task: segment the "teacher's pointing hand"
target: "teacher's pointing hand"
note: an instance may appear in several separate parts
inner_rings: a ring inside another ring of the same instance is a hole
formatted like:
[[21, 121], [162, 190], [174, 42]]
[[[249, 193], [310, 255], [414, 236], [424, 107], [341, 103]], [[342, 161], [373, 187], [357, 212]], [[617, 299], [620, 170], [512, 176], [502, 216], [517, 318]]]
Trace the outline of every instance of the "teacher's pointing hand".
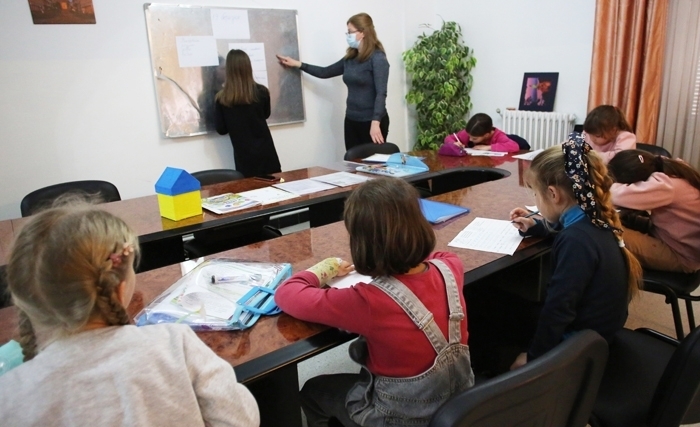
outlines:
[[290, 57], [280, 55], [276, 55], [279, 61], [279, 63], [286, 67], [299, 68], [300, 68], [302, 63], [301, 62]]

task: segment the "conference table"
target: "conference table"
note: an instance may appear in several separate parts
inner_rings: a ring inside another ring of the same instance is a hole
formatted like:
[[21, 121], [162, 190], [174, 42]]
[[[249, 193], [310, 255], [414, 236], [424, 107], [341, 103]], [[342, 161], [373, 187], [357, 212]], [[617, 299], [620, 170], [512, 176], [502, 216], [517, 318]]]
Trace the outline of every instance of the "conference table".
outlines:
[[[249, 230], [253, 227], [259, 227], [274, 215], [304, 208], [308, 209], [311, 228], [340, 220], [344, 201], [353, 187], [338, 187], [327, 191], [304, 195], [280, 202], [219, 215], [204, 210], [202, 214], [179, 221], [174, 221], [160, 217], [157, 196], [152, 195], [103, 204], [99, 207], [124, 219], [139, 236], [139, 241], [142, 248], [142, 258], [140, 272], [184, 261], [183, 237], [194, 233], [236, 228]], [[406, 177], [409, 182], [433, 182], [438, 193], [501, 177], [509, 172], [493, 169], [493, 161], [483, 157], [472, 157], [452, 158], [438, 155], [432, 151], [415, 152], [423, 158], [430, 171], [419, 175]], [[354, 171], [357, 164], [353, 162], [335, 162], [324, 167], [318, 166], [274, 174], [287, 182], [316, 177], [340, 171]], [[201, 191], [202, 198], [226, 193], [237, 193], [267, 187], [274, 184], [251, 178], [204, 186]], [[13, 238], [29, 218], [18, 218], [0, 221], [0, 265], [6, 264], [10, 246]]]
[[[198, 332], [198, 336], [220, 356], [233, 366], [239, 379], [253, 391], [261, 407], [264, 425], [300, 426], [298, 391], [297, 363], [354, 338], [351, 334], [321, 325], [304, 322], [283, 313], [260, 318], [253, 327], [240, 331], [218, 332]], [[465, 267], [465, 287], [505, 271], [514, 271], [523, 266], [535, 267], [536, 272], [542, 269], [541, 260], [549, 253], [550, 241], [540, 239], [524, 239], [513, 256], [449, 247], [448, 243], [476, 217], [507, 219], [512, 207], [534, 204], [534, 199], [523, 183], [523, 174], [530, 162], [510, 157], [444, 157], [432, 152], [421, 152], [425, 162], [431, 166], [430, 177], [438, 178], [448, 171], [464, 173], [471, 170], [496, 171], [501, 178], [437, 195], [432, 200], [468, 207], [469, 213], [433, 227], [437, 238], [436, 250], [456, 252]], [[294, 272], [300, 271], [331, 255], [350, 259], [347, 233], [342, 222], [337, 221], [273, 239], [230, 250], [213, 256], [247, 261], [290, 262]], [[181, 277], [180, 265], [176, 264], [137, 274], [136, 292], [127, 312], [133, 316]], [[139, 226], [134, 220], [158, 213], [147, 196], [137, 203], [127, 201], [104, 205], [112, 212], [128, 214], [127, 206], [140, 206], [137, 216], [130, 212], [127, 222], [139, 232], [168, 233], [165, 225], [159, 230], [153, 230], [153, 221], [145, 220]], [[0, 309], [0, 345], [16, 336], [16, 311], [14, 307]], [[328, 197], [344, 200], [350, 189], [340, 188], [319, 194], [307, 201]], [[235, 183], [205, 187], [203, 196], [232, 191]], [[309, 168], [296, 176], [332, 173], [333, 169]], [[206, 213], [195, 225], [215, 223], [222, 218]], [[539, 293], [544, 285], [541, 275], [535, 275], [532, 292]], [[174, 228], [180, 234], [196, 225]], [[267, 211], [271, 208], [254, 208], [252, 212]]]

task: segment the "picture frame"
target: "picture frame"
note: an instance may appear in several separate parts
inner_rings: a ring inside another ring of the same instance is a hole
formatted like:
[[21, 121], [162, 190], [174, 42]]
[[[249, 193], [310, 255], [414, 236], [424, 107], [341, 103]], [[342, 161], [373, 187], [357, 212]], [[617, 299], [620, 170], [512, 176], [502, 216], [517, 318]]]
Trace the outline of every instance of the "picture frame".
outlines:
[[552, 112], [554, 109], [554, 104], [558, 80], [558, 72], [526, 72], [524, 74], [519, 104], [519, 110], [530, 111]]
[[93, 0], [28, 0], [32, 20], [35, 25], [48, 24], [96, 24], [93, 2]]

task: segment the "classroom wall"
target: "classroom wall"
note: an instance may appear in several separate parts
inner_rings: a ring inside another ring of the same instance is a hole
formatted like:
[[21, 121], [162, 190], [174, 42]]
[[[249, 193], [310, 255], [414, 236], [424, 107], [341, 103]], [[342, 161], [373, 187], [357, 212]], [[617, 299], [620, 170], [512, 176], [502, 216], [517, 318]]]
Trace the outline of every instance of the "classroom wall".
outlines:
[[[484, 112], [492, 117], [496, 126], [500, 126], [502, 120], [495, 110], [510, 107], [517, 108], [522, 86], [523, 72], [559, 72], [558, 86], [553, 111], [576, 114], [578, 123], [582, 123], [586, 115], [592, 52], [596, 0], [494, 0], [490, 1], [470, 0], [435, 0], [435, 13], [447, 20], [457, 21], [462, 27], [465, 43], [474, 50], [477, 65], [473, 72], [474, 81], [471, 97], [473, 105], [472, 113]], [[442, 21], [438, 18], [434, 22], [439, 26]]]
[[[173, 139], [161, 137], [150, 62], [142, 0], [94, 0], [97, 25], [33, 25], [26, 0], [0, 1], [0, 147], [0, 220], [19, 216], [19, 200], [34, 189], [59, 182], [86, 179], [103, 179], [115, 183], [125, 199], [148, 195], [165, 166], [181, 167], [191, 171], [234, 166], [229, 136], [210, 135]], [[352, 2], [330, 2], [319, 0], [254, 0], [233, 2], [222, 0], [187, 0], [192, 5], [298, 9], [301, 60], [322, 66], [336, 61], [345, 53], [345, 23], [352, 14], [365, 10], [373, 16], [379, 37], [385, 46], [391, 66], [387, 105], [391, 121], [389, 140], [408, 150], [415, 139], [413, 111], [405, 105], [406, 79], [400, 55], [424, 29], [418, 25], [425, 22], [440, 26], [440, 16], [462, 23], [467, 44], [475, 49], [478, 60], [473, 93], [474, 111], [484, 111], [495, 116], [495, 109], [517, 104], [523, 71], [561, 71], [556, 106], [584, 115], [590, 65], [594, 0], [574, 0], [560, 4], [554, 0], [432, 1], [405, 0], [401, 2], [359, 0]], [[303, 76], [306, 122], [271, 128], [284, 171], [341, 160], [344, 150], [342, 127], [347, 92], [340, 78], [324, 80]], [[537, 13], [545, 3], [548, 13]], [[516, 44], [510, 45], [504, 40], [513, 38]], [[502, 11], [513, 11], [509, 19]]]

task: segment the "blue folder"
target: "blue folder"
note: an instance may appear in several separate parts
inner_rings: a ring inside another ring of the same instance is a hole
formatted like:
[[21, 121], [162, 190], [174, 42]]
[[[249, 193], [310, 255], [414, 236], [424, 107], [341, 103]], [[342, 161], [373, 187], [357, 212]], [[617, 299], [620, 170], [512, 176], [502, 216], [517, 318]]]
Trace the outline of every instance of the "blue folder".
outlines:
[[468, 208], [451, 204], [439, 202], [423, 199], [419, 199], [419, 203], [422, 211], [425, 217], [430, 223], [435, 224], [441, 223], [462, 214], [470, 212]]

